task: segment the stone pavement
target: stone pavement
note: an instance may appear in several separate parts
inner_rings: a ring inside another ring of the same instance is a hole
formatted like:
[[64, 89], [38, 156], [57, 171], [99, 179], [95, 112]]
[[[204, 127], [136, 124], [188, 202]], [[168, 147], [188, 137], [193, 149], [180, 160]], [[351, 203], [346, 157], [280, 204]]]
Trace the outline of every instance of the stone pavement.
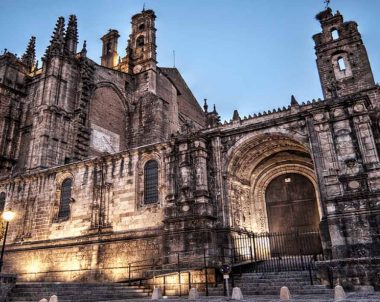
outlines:
[[[378, 293], [347, 293], [347, 298], [344, 302], [380, 302], [380, 292]], [[333, 296], [317, 295], [294, 295], [290, 301], [319, 302], [334, 302]], [[241, 301], [252, 302], [280, 302], [279, 296], [247, 296]], [[198, 301], [210, 301], [214, 302], [225, 301], [234, 301], [223, 297], [200, 297]], [[171, 302], [177, 302], [190, 301], [185, 297], [180, 298], [178, 297], [170, 297], [159, 300], [159, 301], [163, 302], [167, 300]], [[134, 299], [133, 301], [145, 302], [146, 301], [153, 301], [149, 299]]]

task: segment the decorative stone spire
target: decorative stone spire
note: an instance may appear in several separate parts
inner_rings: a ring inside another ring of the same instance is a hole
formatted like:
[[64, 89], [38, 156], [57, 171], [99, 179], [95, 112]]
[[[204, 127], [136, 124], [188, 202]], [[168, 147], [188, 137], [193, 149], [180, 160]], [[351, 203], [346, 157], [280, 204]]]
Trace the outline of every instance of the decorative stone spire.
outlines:
[[66, 32], [65, 39], [64, 51], [65, 55], [72, 55], [76, 54], [77, 50], [78, 36], [77, 23], [77, 19], [75, 15], [70, 15], [68, 24]]
[[36, 37], [32, 36], [30, 40], [29, 41], [26, 51], [23, 55], [21, 59], [21, 60], [27, 67], [29, 71], [32, 71], [33, 70], [35, 66], [36, 58], [35, 47]]
[[299, 105], [294, 95], [292, 95], [291, 98], [291, 104], [292, 106], [296, 106]]
[[49, 57], [54, 55], [58, 55], [62, 54], [64, 43], [65, 37], [64, 39], [65, 21], [63, 17], [59, 17], [56, 24], [50, 43], [50, 44], [47, 48], [45, 55], [45, 59]]
[[216, 107], [214, 103], [213, 110], [214, 111], [206, 113], [207, 115], [207, 126], [210, 127], [215, 127], [221, 124], [220, 121], [220, 117], [217, 111], [216, 112]]
[[204, 107], [204, 111], [207, 115], [208, 111], [208, 107], [207, 100], [205, 97], [204, 102], [204, 104], [203, 109]]
[[235, 121], [240, 121], [241, 120], [238, 110], [234, 110], [233, 116], [232, 120]]
[[87, 44], [86, 40], [84, 40], [81, 52], [81, 56], [84, 57], [86, 57], [87, 53]]

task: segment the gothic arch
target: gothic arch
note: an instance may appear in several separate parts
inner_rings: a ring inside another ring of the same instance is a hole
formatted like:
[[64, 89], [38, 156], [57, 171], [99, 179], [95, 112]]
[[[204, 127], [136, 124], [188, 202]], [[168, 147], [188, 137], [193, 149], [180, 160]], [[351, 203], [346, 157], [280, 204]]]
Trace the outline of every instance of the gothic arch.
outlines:
[[89, 112], [89, 125], [92, 130], [91, 135], [91, 150], [95, 155], [99, 155], [104, 152], [112, 153], [116, 153], [125, 149], [126, 148], [128, 119], [129, 105], [126, 99], [118, 88], [114, 84], [107, 82], [101, 82], [97, 84], [95, 89], [92, 94]]
[[320, 217], [322, 217], [322, 206], [321, 208], [316, 175], [314, 172], [313, 165], [308, 146], [306, 141], [299, 141], [289, 136], [278, 133], [267, 133], [269, 134], [253, 135], [247, 136], [239, 140], [232, 149], [228, 152], [229, 158], [226, 169], [227, 181], [227, 191], [229, 206], [230, 225], [235, 228], [244, 229], [257, 232], [264, 232], [268, 231], [268, 223], [267, 219], [265, 195], [266, 189], [270, 182], [278, 176], [289, 173], [299, 174], [305, 176], [313, 185], [315, 189]]
[[129, 112], [130, 106], [130, 105], [127, 99], [123, 93], [114, 83], [107, 81], [101, 81], [103, 82], [98, 82], [95, 86], [93, 93], [94, 96], [95, 92], [97, 89], [107, 87], [111, 89], [118, 95], [123, 106], [125, 110], [125, 112]]
[[270, 155], [278, 152], [291, 150], [306, 153], [304, 154], [309, 154], [309, 147], [306, 142], [300, 142], [289, 136], [279, 133], [265, 133], [267, 134], [255, 135], [249, 135], [236, 142], [235, 146], [228, 151], [227, 155], [228, 161], [226, 171], [229, 176], [235, 177], [249, 182], [251, 173], [257, 165]]

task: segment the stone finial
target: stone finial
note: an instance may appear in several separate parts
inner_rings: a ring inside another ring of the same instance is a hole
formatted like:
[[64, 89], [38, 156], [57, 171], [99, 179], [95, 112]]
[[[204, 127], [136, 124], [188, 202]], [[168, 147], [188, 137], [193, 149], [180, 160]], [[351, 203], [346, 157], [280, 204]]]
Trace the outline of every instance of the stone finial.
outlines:
[[288, 287], [284, 286], [282, 288], [281, 286], [280, 295], [280, 301], [289, 301], [291, 297], [290, 295], [290, 291], [289, 291]]
[[232, 120], [235, 121], [240, 121], [241, 120], [238, 110], [234, 110], [233, 115], [233, 116]]
[[77, 23], [77, 19], [75, 15], [70, 15], [68, 24], [65, 36], [64, 53], [67, 55], [74, 55], [77, 51], [78, 36]]
[[49, 300], [49, 302], [58, 302], [58, 297], [56, 295], [52, 295]]
[[346, 298], [346, 294], [342, 286], [338, 285], [337, 285], [334, 290], [334, 301], [344, 301]]
[[196, 288], [191, 288], [189, 292], [189, 294], [188, 299], [191, 300], [198, 300], [199, 298], [199, 294]]
[[292, 95], [291, 98], [291, 104], [292, 106], [296, 106], [299, 105], [294, 95]]
[[243, 300], [243, 295], [241, 289], [238, 287], [234, 287], [232, 293], [231, 299], [234, 300]]
[[205, 97], [204, 102], [204, 106], [203, 104], [204, 112], [207, 113], [208, 113], [208, 107], [207, 100]]
[[82, 57], [85, 57], [87, 54], [87, 44], [86, 40], [84, 40], [81, 52]]
[[36, 37], [32, 36], [29, 41], [26, 51], [22, 56], [21, 61], [26, 65], [30, 72], [31, 71], [32, 71], [35, 66], [36, 57], [35, 46], [36, 41]]
[[162, 299], [162, 295], [161, 288], [154, 288], [153, 291], [152, 295], [151, 300], [157, 300]]

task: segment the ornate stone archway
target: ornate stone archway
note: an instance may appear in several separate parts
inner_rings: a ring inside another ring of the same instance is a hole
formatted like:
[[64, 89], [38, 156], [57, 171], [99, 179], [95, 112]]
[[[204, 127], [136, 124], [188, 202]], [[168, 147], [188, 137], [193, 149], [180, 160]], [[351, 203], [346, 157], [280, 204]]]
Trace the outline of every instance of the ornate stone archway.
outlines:
[[258, 135], [238, 141], [233, 149], [229, 151], [230, 159], [227, 166], [227, 191], [229, 203], [229, 220], [230, 226], [236, 229], [244, 229], [256, 232], [268, 232], [268, 217], [266, 207], [265, 195], [266, 189], [271, 181], [280, 175], [292, 173], [301, 175], [307, 178], [312, 184], [315, 189], [315, 194], [318, 204], [319, 216], [322, 217], [322, 212], [316, 176], [314, 172], [313, 164], [306, 141], [302, 142], [282, 134], [275, 133], [269, 134]]

